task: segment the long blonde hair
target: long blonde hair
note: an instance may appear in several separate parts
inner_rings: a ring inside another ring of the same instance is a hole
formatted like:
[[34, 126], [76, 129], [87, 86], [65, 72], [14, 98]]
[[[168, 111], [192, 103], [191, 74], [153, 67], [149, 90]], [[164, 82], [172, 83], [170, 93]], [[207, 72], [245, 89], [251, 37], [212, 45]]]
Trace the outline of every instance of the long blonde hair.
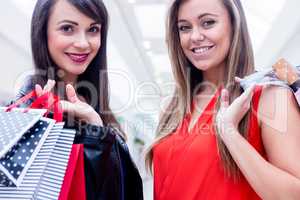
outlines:
[[[164, 138], [170, 135], [179, 125], [186, 114], [191, 112], [191, 105], [193, 98], [193, 92], [197, 85], [203, 81], [201, 71], [196, 69], [189, 61], [184, 54], [180, 45], [180, 41], [177, 23], [179, 9], [181, 5], [185, 0], [174, 0], [169, 10], [167, 19], [166, 28], [167, 43], [172, 67], [173, 75], [177, 86], [172, 97], [171, 101], [164, 112], [161, 115], [157, 129], [157, 135], [156, 139], [146, 152], [146, 167], [152, 171], [153, 147], [157, 144]], [[230, 96], [230, 102], [232, 102], [235, 98], [241, 94], [241, 90], [239, 86], [235, 84], [229, 84], [234, 82], [234, 76], [243, 77], [254, 72], [254, 63], [253, 52], [244, 12], [240, 0], [222, 0], [222, 1], [230, 16], [232, 28], [232, 37], [231, 46], [228, 53], [226, 67], [224, 76], [225, 80], [224, 85], [228, 88]], [[235, 178], [239, 177], [239, 170], [230, 153], [225, 145], [217, 135], [218, 150], [225, 169], [226, 174]], [[247, 139], [247, 128], [249, 112], [242, 120], [239, 126], [240, 134]], [[216, 109], [219, 110], [219, 98]]]

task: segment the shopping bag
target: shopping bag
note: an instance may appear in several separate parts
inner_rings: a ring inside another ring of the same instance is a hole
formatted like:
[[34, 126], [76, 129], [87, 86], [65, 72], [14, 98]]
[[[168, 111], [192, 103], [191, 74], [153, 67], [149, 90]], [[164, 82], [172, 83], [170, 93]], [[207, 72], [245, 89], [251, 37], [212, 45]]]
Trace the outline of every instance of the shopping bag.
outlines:
[[[85, 200], [86, 195], [85, 190], [84, 162], [83, 151], [83, 144], [73, 144], [70, 156], [69, 161], [63, 181], [63, 182], [59, 197], [59, 200], [66, 200], [70, 199], [75, 200]], [[59, 105], [59, 97], [54, 95], [50, 93], [47, 93], [42, 96], [32, 103], [31, 108], [39, 108], [39, 109], [43, 108], [48, 110], [47, 115], [52, 105], [53, 105], [53, 119], [60, 122], [63, 118], [63, 112]], [[37, 97], [36, 93], [33, 90], [32, 92], [15, 104], [22, 103], [28, 99]]]
[[5, 155], [0, 158], [0, 184], [3, 186], [20, 186], [25, 175], [41, 148], [49, 134], [50, 131], [55, 123], [56, 121], [45, 118], [41, 118], [38, 122], [25, 133], [22, 137]]
[[81, 144], [73, 144], [71, 153], [67, 169], [65, 174], [63, 183], [59, 198], [59, 200], [85, 200], [86, 198], [85, 182], [84, 167], [83, 145]]
[[37, 155], [32, 164], [29, 168], [20, 186], [16, 187], [0, 187], [0, 200], [6, 200], [10, 199], [19, 200], [34, 200], [32, 199], [56, 200], [58, 199], [65, 173], [68, 162], [69, 157], [74, 138], [75, 132], [74, 130], [68, 130], [63, 128], [64, 124], [62, 123], [55, 123], [49, 134]]
[[0, 158], [4, 156], [20, 139], [25, 133], [27, 131], [43, 116], [46, 111], [47, 110], [35, 110], [31, 112], [24, 112], [23, 113], [24, 109], [20, 109], [10, 110], [8, 108], [4, 107], [0, 107]]
[[[51, 135], [46, 140], [46, 144], [41, 149], [37, 157], [33, 162], [32, 166], [29, 167], [28, 172], [25, 176], [24, 180], [20, 186], [21, 187], [14, 188], [0, 187], [0, 199], [7, 199], [11, 198], [16, 199], [20, 197], [22, 199], [34, 199], [39, 198], [54, 199], [58, 199], [58, 198], [66, 169], [75, 134], [75, 130], [63, 130], [63, 123], [56, 123], [54, 128], [51, 131]], [[7, 108], [6, 111], [11, 111], [21, 104], [32, 98], [37, 98], [26, 111], [30, 112], [32, 108], [44, 108], [47, 110], [46, 115], [52, 109], [54, 118], [58, 122], [62, 121], [62, 111], [59, 105], [59, 98], [51, 93], [48, 93], [40, 97], [37, 97], [36, 93], [33, 91], [23, 97]]]

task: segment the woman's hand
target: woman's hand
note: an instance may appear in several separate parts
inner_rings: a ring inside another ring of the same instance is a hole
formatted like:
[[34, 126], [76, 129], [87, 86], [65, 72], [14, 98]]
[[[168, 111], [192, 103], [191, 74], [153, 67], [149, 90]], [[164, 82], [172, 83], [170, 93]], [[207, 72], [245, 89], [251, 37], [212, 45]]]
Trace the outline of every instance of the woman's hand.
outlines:
[[99, 115], [91, 106], [84, 102], [79, 99], [77, 95], [75, 90], [71, 84], [66, 85], [66, 91], [67, 101], [63, 100], [60, 101], [60, 105], [61, 105], [64, 112], [67, 112], [73, 116], [85, 121], [87, 123], [99, 126], [103, 126], [103, 122]]
[[221, 95], [220, 109], [218, 113], [216, 118], [218, 134], [223, 138], [224, 136], [225, 138], [227, 134], [233, 134], [237, 133], [238, 129], [238, 126], [241, 120], [248, 111], [249, 111], [252, 97], [253, 96], [253, 92], [254, 86], [250, 87], [246, 91], [233, 101], [231, 105], [229, 105], [229, 95], [227, 90], [225, 89], [222, 90]]
[[[60, 101], [60, 105], [62, 106], [63, 112], [66, 112], [75, 117], [79, 118], [79, 119], [91, 124], [99, 126], [103, 126], [103, 122], [100, 116], [99, 115], [91, 106], [84, 102], [79, 99], [77, 95], [75, 90], [71, 84], [66, 85], [66, 91], [67, 101], [63, 100]], [[39, 84], [35, 85], [35, 90], [38, 97], [39, 97], [49, 92], [53, 89], [55, 85], [55, 81], [53, 80], [48, 80], [46, 85], [45, 85], [43, 89]]]
[[56, 83], [55, 80], [51, 80], [49, 79], [43, 89], [39, 84], [36, 84], [35, 87], [35, 91], [38, 97], [39, 97], [51, 91], [54, 87]]
[[279, 60], [272, 66], [276, 75], [279, 79], [283, 81], [287, 81], [290, 86], [292, 84], [299, 79], [296, 68], [294, 67], [284, 59], [282, 58]]

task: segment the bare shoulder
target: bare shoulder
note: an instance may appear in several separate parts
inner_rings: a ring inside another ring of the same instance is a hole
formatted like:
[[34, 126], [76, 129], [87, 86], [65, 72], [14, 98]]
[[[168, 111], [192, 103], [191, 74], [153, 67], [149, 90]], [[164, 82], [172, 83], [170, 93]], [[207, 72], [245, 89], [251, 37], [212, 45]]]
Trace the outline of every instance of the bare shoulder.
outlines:
[[280, 87], [268, 86], [263, 89], [260, 100], [258, 114], [258, 118], [260, 122], [261, 131], [262, 139], [267, 155], [269, 161], [276, 166], [282, 169], [284, 169], [290, 173], [300, 177], [300, 163], [295, 161], [297, 160], [300, 153], [300, 131], [299, 133], [300, 125], [300, 110], [295, 98], [292, 92], [288, 89]]
[[[277, 86], [269, 85], [268, 86], [264, 86], [263, 89], [261, 97], [260, 102], [265, 103], [272, 103], [269, 101], [273, 100], [272, 102], [276, 103], [276, 100], [288, 99], [292, 100], [291, 104], [295, 99], [293, 93], [291, 90], [281, 86]], [[273, 99], [276, 97], [278, 99]], [[293, 102], [296, 103], [296, 101]]]
[[258, 114], [258, 118], [260, 123], [267, 123], [267, 124], [273, 121], [274, 122], [279, 122], [285, 118], [286, 118], [289, 113], [296, 115], [299, 119], [300, 114], [300, 110], [296, 100], [292, 91], [286, 88], [277, 86], [265, 86], [263, 89], [259, 102]]

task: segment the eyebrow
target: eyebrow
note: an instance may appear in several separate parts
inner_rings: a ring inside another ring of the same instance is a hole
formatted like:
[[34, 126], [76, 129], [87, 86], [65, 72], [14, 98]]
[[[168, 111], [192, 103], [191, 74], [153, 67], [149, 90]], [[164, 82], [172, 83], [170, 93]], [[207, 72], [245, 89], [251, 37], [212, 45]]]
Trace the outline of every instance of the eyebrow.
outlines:
[[[62, 23], [68, 23], [78, 26], [79, 24], [78, 23], [71, 20], [63, 20], [57, 23], [58, 25]], [[91, 26], [96, 25], [100, 25], [100, 22], [94, 22], [89, 25]]]
[[[218, 16], [218, 15], [210, 13], [204, 13], [200, 15], [196, 18], [201, 19], [203, 17], [208, 15], [215, 16], [215, 17]], [[184, 22], [188, 21], [187, 20], [181, 19], [177, 21], [177, 23]]]

